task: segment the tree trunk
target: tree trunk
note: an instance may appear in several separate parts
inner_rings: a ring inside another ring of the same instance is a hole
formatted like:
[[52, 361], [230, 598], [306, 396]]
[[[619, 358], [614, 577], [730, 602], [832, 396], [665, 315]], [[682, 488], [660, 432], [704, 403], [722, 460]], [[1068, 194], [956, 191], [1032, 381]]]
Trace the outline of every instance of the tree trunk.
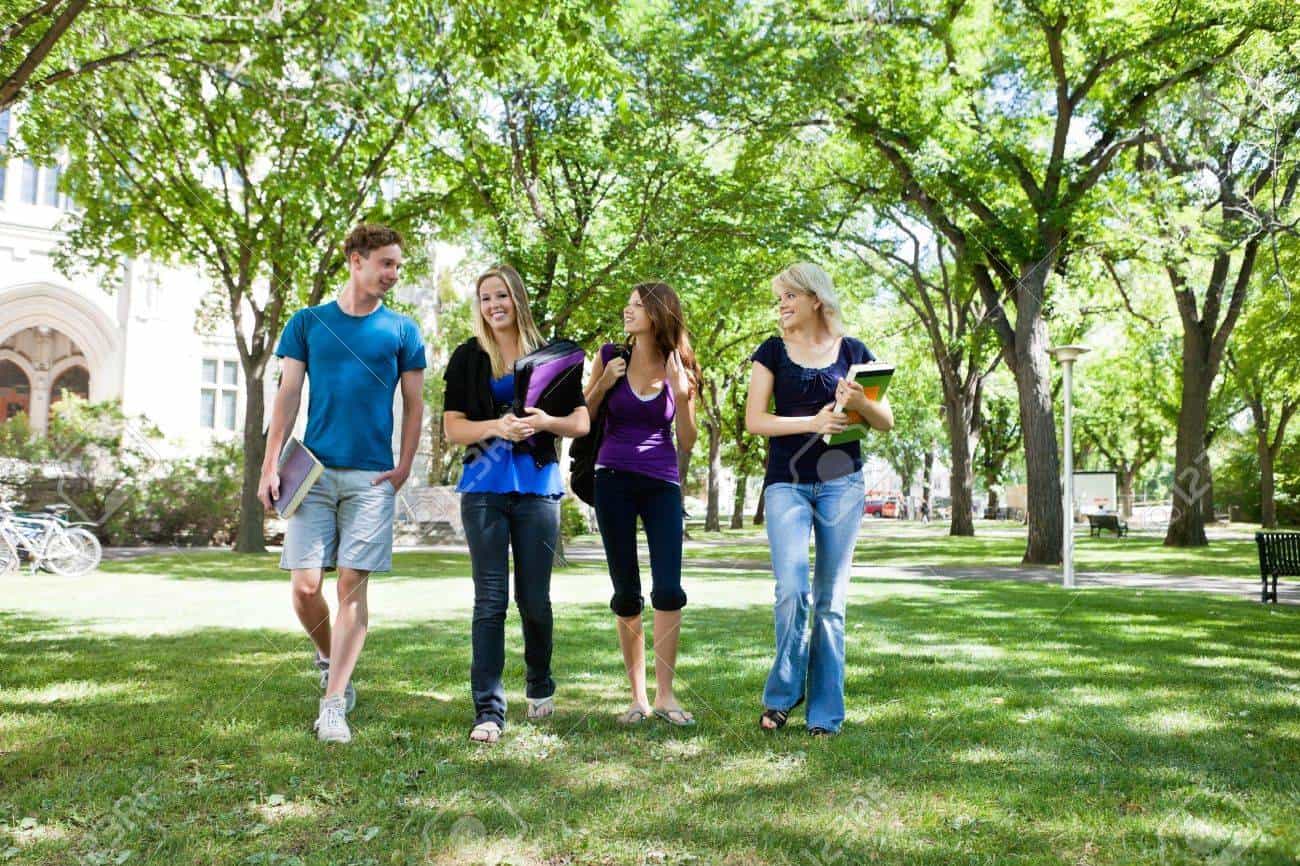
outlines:
[[1200, 511], [1204, 524], [1213, 523], [1215, 516], [1213, 485], [1213, 467], [1207, 450], [1202, 451], [1202, 470], [1204, 481], [1200, 505]]
[[1119, 479], [1120, 512], [1126, 520], [1131, 520], [1133, 513], [1133, 487], [1137, 471], [1137, 466], [1126, 461], [1120, 466]]
[[1261, 524], [1263, 529], [1277, 529], [1277, 523], [1275, 496], [1274, 457], [1272, 449], [1269, 447], [1267, 429], [1258, 429], [1257, 434], [1257, 443], [1260, 465], [1260, 486]]
[[245, 369], [246, 400], [243, 436], [243, 473], [240, 511], [235, 544], [235, 550], [242, 553], [262, 553], [266, 552], [264, 525], [264, 509], [257, 495], [262, 464], [265, 456], [266, 441], [263, 429], [265, 409], [264, 376], [250, 377]]
[[934, 460], [934, 451], [931, 449], [926, 452], [924, 457], [923, 470], [923, 502], [925, 506], [925, 512], [933, 516], [933, 510], [931, 500], [931, 485], [932, 471]]
[[973, 487], [971, 418], [974, 407], [971, 403], [961, 399], [961, 394], [945, 399], [945, 419], [947, 424], [950, 449], [950, 489], [951, 505], [950, 536], [974, 536], [972, 505], [973, 499]]
[[1050, 266], [1044, 262], [1034, 264], [1025, 276], [1017, 293], [1017, 313], [1015, 346], [1016, 362], [1013, 366], [1017, 387], [1026, 465], [1028, 538], [1023, 564], [1052, 565], [1061, 563], [1064, 526], [1060, 460], [1052, 398], [1047, 329], [1041, 314], [1041, 300]]
[[765, 518], [765, 497], [766, 485], [760, 491], [756, 507], [756, 511], [753, 518], [753, 526], [759, 526], [763, 525]]
[[706, 424], [708, 435], [708, 468], [707, 501], [705, 525], [705, 531], [716, 532], [721, 530], [719, 510], [721, 471], [721, 418]]
[[748, 475], [738, 475], [736, 481], [736, 488], [734, 496], [733, 505], [729, 528], [734, 530], [743, 528], [743, 520], [746, 504]]
[[986, 481], [987, 499], [987, 504], [986, 508], [996, 511], [999, 507], [999, 500], [995, 481]]
[[446, 467], [446, 453], [448, 449], [448, 443], [444, 436], [442, 415], [442, 411], [435, 411], [430, 419], [430, 453], [426, 476], [426, 482], [432, 486], [445, 485]]
[[1164, 545], [1178, 547], [1206, 546], [1204, 502], [1210, 484], [1208, 462], [1205, 445], [1211, 383], [1208, 366], [1209, 346], [1198, 328], [1184, 328], [1183, 341], [1181, 398], [1177, 424], [1174, 474], [1171, 489], [1172, 511]]

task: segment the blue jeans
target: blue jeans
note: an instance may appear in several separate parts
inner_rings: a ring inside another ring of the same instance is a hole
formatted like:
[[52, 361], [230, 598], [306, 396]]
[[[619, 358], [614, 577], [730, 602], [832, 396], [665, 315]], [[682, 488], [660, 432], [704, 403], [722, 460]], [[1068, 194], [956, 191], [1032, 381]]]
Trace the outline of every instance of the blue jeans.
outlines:
[[[766, 708], [788, 711], [807, 698], [806, 726], [838, 731], [844, 719], [845, 609], [855, 543], [863, 512], [865, 491], [861, 472], [823, 482], [773, 483], [766, 488], [766, 525], [775, 580], [775, 656], [762, 699]], [[808, 547], [810, 532], [815, 539], [815, 566], [810, 587]], [[812, 608], [811, 638], [807, 629], [810, 604]]]
[[492, 720], [505, 727], [506, 700], [503, 682], [505, 639], [504, 625], [509, 604], [509, 559], [513, 553], [515, 598], [522, 620], [525, 663], [527, 671], [526, 695], [532, 699], [548, 697], [556, 692], [551, 670], [553, 643], [553, 620], [550, 593], [552, 564], [559, 531], [560, 502], [543, 496], [526, 494], [464, 493], [461, 497], [461, 515], [470, 552], [474, 585], [474, 601], [471, 640], [472, 651], [471, 690], [475, 706], [475, 724]]

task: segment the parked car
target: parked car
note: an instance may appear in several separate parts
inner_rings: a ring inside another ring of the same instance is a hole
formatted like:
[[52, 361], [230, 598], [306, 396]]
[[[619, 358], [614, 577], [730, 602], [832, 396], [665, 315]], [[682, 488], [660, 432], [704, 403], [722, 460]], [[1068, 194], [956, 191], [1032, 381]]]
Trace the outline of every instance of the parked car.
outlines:
[[885, 500], [881, 498], [869, 498], [865, 500], [864, 511], [864, 516], [870, 516], [881, 517]]
[[895, 498], [889, 498], [884, 501], [879, 515], [883, 518], [895, 519], [901, 516], [902, 509], [900, 501]]

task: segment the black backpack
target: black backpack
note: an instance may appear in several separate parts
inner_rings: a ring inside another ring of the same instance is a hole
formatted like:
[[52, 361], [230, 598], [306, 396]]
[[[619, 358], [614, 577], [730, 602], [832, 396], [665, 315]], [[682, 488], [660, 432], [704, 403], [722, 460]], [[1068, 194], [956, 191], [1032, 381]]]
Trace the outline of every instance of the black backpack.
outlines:
[[[570, 447], [570, 486], [575, 495], [585, 503], [594, 506], [595, 463], [602, 441], [610, 393], [607, 393], [592, 420], [590, 430], [588, 434], [573, 441]], [[630, 361], [630, 352], [626, 346], [619, 346], [615, 356]]]

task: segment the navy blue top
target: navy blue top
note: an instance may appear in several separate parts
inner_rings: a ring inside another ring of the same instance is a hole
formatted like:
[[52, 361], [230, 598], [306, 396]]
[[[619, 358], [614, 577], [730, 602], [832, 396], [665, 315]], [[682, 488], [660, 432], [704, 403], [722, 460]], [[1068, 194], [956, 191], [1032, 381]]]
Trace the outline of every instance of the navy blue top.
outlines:
[[287, 324], [276, 348], [276, 355], [296, 359], [305, 363], [309, 387], [309, 405], [304, 443], [326, 467], [389, 471], [394, 467], [392, 442], [394, 393], [402, 373], [426, 367], [425, 348], [416, 322], [382, 305], [366, 316], [353, 316], [344, 312], [335, 301], [297, 311]]
[[[563, 485], [558, 462], [547, 462], [539, 468], [531, 453], [516, 452], [510, 442], [504, 439], [496, 439], [472, 461], [465, 465], [456, 490], [463, 493], [531, 494], [552, 497], [563, 496]], [[499, 417], [509, 411], [514, 395], [514, 373], [510, 372], [498, 379], [491, 379], [492, 397]]]
[[[772, 371], [774, 378], [773, 395], [776, 415], [790, 417], [815, 415], [828, 403], [833, 403], [838, 379], [846, 377], [850, 366], [877, 360], [861, 341], [847, 336], [842, 338], [838, 356], [832, 364], [821, 368], [804, 367], [791, 360], [781, 337], [773, 336], [760, 345], [750, 358]], [[832, 480], [862, 470], [861, 448], [858, 441], [831, 446], [826, 445], [818, 433], [801, 433], [770, 438], [764, 485], [781, 482], [804, 483]]]

